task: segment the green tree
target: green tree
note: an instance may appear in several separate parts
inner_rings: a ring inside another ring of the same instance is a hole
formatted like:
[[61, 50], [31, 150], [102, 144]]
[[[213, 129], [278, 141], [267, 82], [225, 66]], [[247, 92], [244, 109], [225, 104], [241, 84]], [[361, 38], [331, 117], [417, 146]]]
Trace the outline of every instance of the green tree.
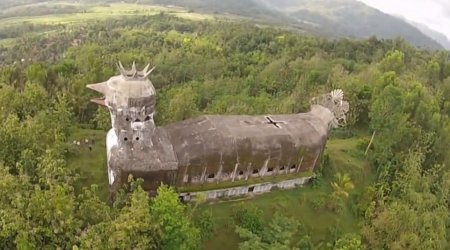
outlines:
[[95, 124], [97, 129], [107, 130], [112, 127], [111, 126], [110, 114], [107, 108], [99, 107], [96, 111], [94, 117], [94, 122]]
[[65, 93], [59, 93], [56, 95], [56, 99], [53, 104], [53, 109], [50, 116], [50, 120], [55, 121], [55, 129], [57, 133], [61, 133], [63, 137], [64, 142], [69, 134], [69, 131], [72, 126], [73, 122], [73, 116], [74, 116], [72, 107], [68, 97]]
[[[381, 205], [371, 214], [371, 218], [362, 230], [362, 234], [369, 247], [377, 249], [385, 248], [394, 249], [447, 249], [449, 244], [446, 234], [447, 227], [446, 222], [449, 218], [447, 206], [448, 199], [442, 198], [449, 194], [448, 183], [441, 178], [443, 176], [448, 176], [449, 170], [440, 168], [436, 174], [431, 174], [435, 171], [428, 171], [422, 174], [421, 170], [424, 159], [424, 155], [421, 149], [417, 151], [411, 151], [407, 156], [400, 169], [396, 173], [392, 188], [390, 199], [387, 204]], [[439, 186], [439, 193], [433, 190]], [[436, 182], [436, 186], [431, 184]]]
[[[374, 90], [379, 93], [372, 96], [372, 101], [369, 114], [370, 120], [370, 126], [372, 130], [377, 132], [377, 136], [374, 141], [375, 154], [372, 156], [379, 165], [385, 164], [393, 158], [394, 154], [394, 147], [408, 132], [408, 115], [404, 112], [405, 106], [405, 93], [398, 85], [395, 73], [390, 73], [384, 74], [379, 84], [379, 89]], [[397, 131], [394, 134], [393, 131]]]
[[24, 174], [14, 175], [10, 174], [9, 169], [0, 166], [1, 177], [0, 175], [1, 182], [0, 191], [2, 193], [1, 206], [2, 207], [0, 219], [0, 247], [5, 249], [28, 249], [71, 248], [76, 242], [76, 236], [80, 227], [80, 219], [75, 216], [76, 204], [70, 187], [64, 183], [55, 183], [47, 188], [36, 184], [32, 184], [30, 178]]
[[[81, 236], [81, 249], [159, 249], [161, 245], [162, 235], [158, 224], [150, 208], [150, 201], [147, 193], [139, 187], [133, 191], [129, 197], [128, 205], [119, 210], [114, 213], [115, 217], [110, 220], [105, 220], [90, 227], [86, 233]], [[88, 208], [91, 210], [92, 206]]]
[[293, 249], [314, 249], [312, 244], [308, 235], [301, 235], [300, 224], [297, 220], [283, 216], [277, 213], [275, 215], [268, 225], [264, 227], [262, 231], [258, 233], [255, 233], [245, 227], [236, 226], [236, 232], [243, 241], [239, 243], [239, 249], [244, 250], [280, 250], [284, 249], [288, 250]]
[[198, 113], [197, 104], [197, 95], [192, 88], [192, 87], [188, 86], [177, 89], [172, 89], [173, 94], [169, 95], [170, 100], [169, 100], [165, 118], [163, 120], [172, 121], [177, 121], [184, 120], [193, 116]]
[[45, 85], [47, 78], [47, 71], [45, 67], [42, 64], [38, 63], [33, 63], [27, 67], [26, 70], [26, 74], [28, 81], [38, 84], [42, 86], [46, 87]]
[[359, 235], [353, 234], [347, 234], [337, 240], [334, 245], [333, 249], [338, 250], [363, 250], [364, 248], [363, 244], [362, 243], [361, 238]]
[[152, 202], [150, 209], [152, 216], [154, 216], [156, 223], [162, 231], [161, 246], [164, 249], [197, 249], [199, 245], [200, 235], [198, 229], [194, 227], [186, 213], [186, 208], [179, 202], [178, 195], [173, 189], [173, 188], [162, 185], [157, 189], [158, 195]]
[[385, 57], [380, 61], [379, 68], [384, 72], [393, 71], [397, 73], [401, 73], [403, 71], [404, 65], [405, 56], [404, 53], [398, 50], [394, 50], [387, 53]]
[[38, 84], [34, 83], [27, 82], [24, 89], [16, 98], [14, 98], [15, 102], [16, 110], [17, 115], [22, 119], [28, 116], [32, 116], [36, 115], [38, 111], [43, 110], [49, 107], [50, 105], [48, 94], [45, 89]]

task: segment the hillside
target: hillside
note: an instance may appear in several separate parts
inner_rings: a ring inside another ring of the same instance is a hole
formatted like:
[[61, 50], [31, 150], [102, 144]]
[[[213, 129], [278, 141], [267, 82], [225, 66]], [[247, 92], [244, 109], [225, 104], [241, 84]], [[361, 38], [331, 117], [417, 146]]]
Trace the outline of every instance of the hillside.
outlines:
[[427, 26], [416, 22], [408, 21], [410, 23], [419, 29], [420, 31], [428, 36], [438, 42], [445, 48], [448, 50], [450, 50], [450, 40], [443, 34], [428, 27]]
[[359, 38], [367, 38], [371, 36], [376, 36], [379, 38], [389, 38], [402, 37], [407, 41], [416, 46], [431, 48], [442, 48], [442, 46], [432, 39], [421, 33], [417, 28], [398, 18], [384, 13], [355, 0], [284, 0], [280, 1], [266, 0], [258, 0], [267, 6], [276, 9], [299, 22], [304, 22], [309, 23], [317, 27], [317, 29], [323, 30], [327, 33], [342, 37], [343, 36]]
[[355, 0], [283, 0], [279, 1], [271, 0], [234, 0], [230, 1], [210, 0], [141, 0], [140, 3], [145, 3], [173, 5], [185, 7], [198, 11], [210, 11], [234, 14], [282, 24], [301, 29], [310, 31], [327, 36], [340, 37], [367, 38], [371, 36], [376, 36], [379, 38], [390, 38], [402, 37], [407, 41], [415, 46], [434, 49], [443, 49], [440, 44], [424, 34], [420, 30], [408, 23], [400, 19], [384, 13]]
[[[168, 6], [172, 7], [176, 6], [185, 8], [191, 11], [227, 14], [248, 18], [261, 22], [295, 28], [312, 34], [331, 37], [367, 38], [371, 36], [390, 39], [399, 37], [403, 38], [414, 46], [432, 49], [442, 49], [442, 40], [418, 26], [418, 28], [399, 18], [384, 13], [355, 0], [283, 0], [279, 1], [271, 0], [229, 0], [225, 1], [217, 0], [128, 0], [122, 1], [118, 0], [82, 1], [66, 1], [64, 2], [91, 4], [96, 3], [122, 3], [120, 2]], [[0, 0], [0, 5], [3, 9], [0, 13], [0, 18], [19, 16], [34, 16], [61, 13], [79, 13], [86, 10], [79, 6], [62, 4], [62, 1], [24, 0], [18, 1]], [[42, 5], [30, 5], [28, 4], [44, 2]], [[52, 5], [47, 4], [54, 1]]]

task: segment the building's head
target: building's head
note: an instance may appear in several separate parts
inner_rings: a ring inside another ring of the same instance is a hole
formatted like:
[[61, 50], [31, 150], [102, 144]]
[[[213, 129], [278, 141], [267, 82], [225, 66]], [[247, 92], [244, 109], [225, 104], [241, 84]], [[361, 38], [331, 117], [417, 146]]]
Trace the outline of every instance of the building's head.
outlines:
[[106, 106], [110, 110], [112, 127], [117, 137], [118, 145], [128, 145], [134, 148], [136, 145], [145, 146], [144, 141], [149, 141], [147, 137], [153, 133], [155, 126], [153, 118], [155, 110], [155, 89], [148, 77], [154, 68], [149, 70], [149, 64], [143, 71], [138, 71], [134, 63], [131, 70], [125, 70], [120, 62], [118, 66], [121, 74], [113, 77], [104, 82], [87, 85], [87, 87], [103, 94], [104, 98], [92, 99], [93, 102]]

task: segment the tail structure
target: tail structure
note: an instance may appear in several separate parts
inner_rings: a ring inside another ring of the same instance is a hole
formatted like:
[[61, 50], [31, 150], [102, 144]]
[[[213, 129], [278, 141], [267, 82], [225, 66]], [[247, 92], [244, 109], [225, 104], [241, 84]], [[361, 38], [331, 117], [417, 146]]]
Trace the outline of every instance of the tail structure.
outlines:
[[349, 110], [349, 103], [346, 101], [344, 101], [344, 93], [341, 89], [337, 89], [328, 93], [311, 99], [311, 105], [318, 105], [322, 106], [326, 108], [332, 112], [334, 116], [331, 126], [334, 127], [344, 126], [346, 123], [346, 114]]

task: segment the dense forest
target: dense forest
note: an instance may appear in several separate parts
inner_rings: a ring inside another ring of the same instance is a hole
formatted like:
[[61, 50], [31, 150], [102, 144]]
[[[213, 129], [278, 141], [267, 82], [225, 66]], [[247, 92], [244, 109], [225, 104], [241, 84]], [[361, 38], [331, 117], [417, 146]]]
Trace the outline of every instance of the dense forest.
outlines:
[[190, 21], [162, 13], [158, 15], [124, 18], [73, 26], [60, 25], [58, 32], [43, 35], [23, 36], [13, 46], [0, 48], [0, 201], [0, 249], [199, 249], [218, 228], [210, 210], [201, 208], [201, 200], [194, 204], [181, 204], [173, 187], [161, 186], [155, 198], [150, 198], [140, 187], [140, 180], [131, 179], [113, 202], [102, 196], [98, 185], [80, 185], [80, 172], [68, 166], [68, 159], [79, 151], [69, 139], [72, 133], [82, 128], [105, 130], [110, 127], [108, 111], [88, 102], [95, 94], [85, 88], [87, 84], [103, 81], [117, 73], [116, 64], [119, 59], [126, 66], [135, 61], [141, 67], [148, 63], [158, 66], [150, 78], [157, 89], [157, 113], [155, 120], [158, 125], [186, 119], [201, 114], [265, 114], [308, 112], [310, 98], [335, 88], [342, 88], [351, 106], [346, 128], [333, 131], [343, 137], [355, 137], [376, 178], [358, 194], [352, 194], [353, 187], [349, 175], [329, 172], [326, 154], [317, 170], [314, 186], [332, 185], [334, 192], [316, 200], [314, 206], [339, 215], [340, 206], [350, 207], [358, 223], [358, 231], [351, 234], [333, 233], [327, 242], [311, 241], [312, 233], [299, 222], [278, 212], [268, 221], [257, 206], [234, 205], [230, 222], [241, 249], [448, 249], [450, 245], [450, 53], [445, 51], [432, 52], [414, 48], [401, 39], [379, 40], [375, 37], [360, 41], [346, 39], [329, 40], [273, 28], [262, 28], [250, 22]]

